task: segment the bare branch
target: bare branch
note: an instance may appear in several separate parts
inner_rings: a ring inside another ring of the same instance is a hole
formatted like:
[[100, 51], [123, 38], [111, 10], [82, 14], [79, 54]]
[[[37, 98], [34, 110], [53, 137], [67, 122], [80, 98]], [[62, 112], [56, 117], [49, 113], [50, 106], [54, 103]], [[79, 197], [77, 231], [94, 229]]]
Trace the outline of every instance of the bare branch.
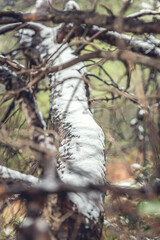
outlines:
[[[78, 25], [82, 24], [86, 24], [88, 26], [94, 25], [112, 30], [119, 31], [116, 26], [115, 22], [118, 17], [114, 16], [108, 16], [93, 12], [94, 11], [76, 11], [78, 10], [70, 11], [65, 11], [53, 10], [50, 12], [43, 12], [29, 13], [17, 13], [12, 11], [0, 12], [0, 24], [4, 24], [20, 22], [39, 21], [51, 21], [56, 24], [64, 22], [65, 23], [71, 23], [71, 22]], [[123, 23], [123, 30], [126, 32], [131, 32], [136, 34], [151, 33], [160, 33], [160, 28], [159, 19], [155, 22], [145, 22], [141, 20], [129, 18], [124, 18], [122, 19]]]

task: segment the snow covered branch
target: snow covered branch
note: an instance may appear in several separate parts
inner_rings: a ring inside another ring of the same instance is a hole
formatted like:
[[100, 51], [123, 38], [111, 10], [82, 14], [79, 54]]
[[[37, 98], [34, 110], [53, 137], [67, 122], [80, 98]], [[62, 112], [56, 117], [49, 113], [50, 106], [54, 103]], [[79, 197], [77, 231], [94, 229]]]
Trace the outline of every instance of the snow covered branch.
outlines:
[[[88, 29], [85, 25], [77, 27], [77, 28], [71, 36], [71, 38], [73, 38], [77, 36], [83, 36], [84, 33], [87, 32], [86, 35], [92, 39], [97, 39], [101, 41], [105, 42], [116, 47], [130, 50], [134, 52], [143, 54], [144, 56], [148, 56], [158, 58], [160, 55], [160, 50], [159, 46], [160, 46], [159, 40], [152, 36], [147, 36], [149, 37], [145, 40], [138, 38], [133, 37], [126, 34], [121, 34], [117, 32], [113, 31], [108, 31], [107, 32], [105, 28], [100, 28], [96, 26], [93, 26]], [[72, 27], [73, 26], [67, 25], [66, 24], [64, 28], [63, 25], [59, 30], [59, 42], [62, 42], [64, 37], [71, 31]], [[88, 43], [84, 43], [79, 49], [83, 49], [87, 44]]]
[[150, 15], [160, 15], [160, 11], [156, 11], [149, 9], [144, 9], [139, 12], [130, 14], [129, 16], [128, 14], [128, 18], [136, 18], [145, 16]]
[[19, 182], [19, 181], [23, 183], [37, 184], [39, 180], [37, 179], [39, 178], [34, 177], [34, 176], [21, 173], [18, 171], [13, 170], [3, 166], [0, 166], [0, 180], [2, 183], [11, 182], [16, 183], [14, 182]]

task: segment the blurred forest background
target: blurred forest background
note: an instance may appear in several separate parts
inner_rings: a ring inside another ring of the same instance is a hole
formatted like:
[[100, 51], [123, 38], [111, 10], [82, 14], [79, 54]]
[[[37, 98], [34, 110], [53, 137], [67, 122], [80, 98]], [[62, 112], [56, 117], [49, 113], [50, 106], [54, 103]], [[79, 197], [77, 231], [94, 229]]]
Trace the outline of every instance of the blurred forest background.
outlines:
[[[154, 126], [154, 131], [160, 134], [160, 118], [159, 107], [160, 89], [159, 85], [160, 81], [160, 74], [157, 70], [141, 65], [134, 65], [130, 62], [130, 71], [131, 79], [127, 89], [128, 95], [120, 94], [120, 89], [126, 89], [127, 77], [125, 65], [119, 61], [108, 61], [101, 64], [104, 68], [90, 66], [91, 60], [85, 63], [89, 73], [91, 73], [90, 79], [91, 97], [91, 106], [96, 120], [102, 128], [106, 138], [105, 146], [106, 160], [106, 178], [108, 182], [119, 184], [125, 187], [135, 187], [140, 186], [144, 183], [159, 181], [156, 170], [157, 166], [153, 146], [160, 145], [156, 141], [151, 143], [149, 140], [150, 125], [144, 121], [148, 111], [152, 119]], [[126, 239], [130, 239], [134, 240], [139, 239], [160, 239], [160, 200], [152, 196], [150, 201], [133, 199], [107, 194], [105, 202], [105, 217], [103, 235], [103, 240]], [[2, 137], [0, 137], [0, 145], [1, 165], [27, 173], [38, 175], [37, 169], [30, 169], [30, 159], [19, 152], [14, 152], [4, 146]], [[4, 210], [0, 220], [0, 239], [11, 239], [14, 234], [14, 230], [21, 220], [20, 214], [23, 216], [24, 209], [19, 209], [21, 214], [17, 212], [19, 206], [18, 202], [13, 206]], [[5, 123], [8, 130], [15, 138], [20, 134], [25, 138], [27, 134], [25, 126], [25, 119], [17, 104], [11, 116]], [[27, 12], [31, 11], [35, 3], [33, 0], [0, 0], [0, 10], [11, 10]], [[48, 84], [45, 78], [41, 83], [37, 93], [38, 105], [49, 125], [49, 90], [43, 91]], [[14, 31], [0, 36], [0, 53], [7, 56], [7, 54], [12, 51], [13, 60], [15, 52], [12, 49], [16, 49], [17, 41]], [[160, 1], [156, 0], [134, 0], [131, 5], [125, 13], [125, 16], [143, 9], [160, 10]], [[98, 0], [97, 12], [107, 14], [104, 5], [111, 10], [114, 15], [118, 15], [125, 1], [121, 0]], [[92, 9], [94, 5], [94, 0], [77, 0], [81, 10]], [[95, 40], [93, 43], [97, 49], [114, 50], [115, 47], [101, 41]], [[142, 110], [135, 96], [140, 97], [145, 93], [148, 109], [146, 112]], [[114, 82], [118, 87], [118, 93], [110, 90], [110, 87], [103, 83], [102, 79], [108, 82]], [[3, 115], [11, 101], [9, 100], [0, 107], [0, 116], [2, 121]], [[55, 0], [54, 8], [63, 9], [66, 0]], [[24, 58], [19, 55], [14, 58], [24, 64]], [[145, 34], [140, 38], [148, 41], [149, 35]], [[83, 52], [90, 52], [92, 47], [86, 47]], [[151, 19], [156, 18], [153, 16], [147, 16], [143, 19]], [[108, 100], [114, 96], [119, 96], [113, 100]], [[160, 34], [155, 37], [160, 40]], [[138, 34], [132, 37], [139, 38]], [[3, 86], [1, 86], [1, 93], [3, 92]], [[100, 77], [95, 79], [94, 75]], [[2, 102], [3, 95], [0, 96]]]

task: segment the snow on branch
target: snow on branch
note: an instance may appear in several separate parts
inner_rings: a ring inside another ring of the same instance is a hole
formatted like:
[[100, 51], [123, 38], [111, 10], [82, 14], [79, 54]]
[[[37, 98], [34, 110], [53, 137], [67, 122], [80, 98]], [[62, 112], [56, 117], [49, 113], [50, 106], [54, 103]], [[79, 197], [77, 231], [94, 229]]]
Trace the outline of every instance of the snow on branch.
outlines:
[[37, 184], [39, 181], [39, 179], [31, 175], [29, 175], [21, 173], [18, 171], [13, 170], [3, 166], [0, 166], [0, 180], [3, 182], [14, 182], [12, 183], [19, 181], [26, 183], [35, 184]]
[[[115, 31], [106, 31], [106, 29], [105, 28], [101, 28], [94, 25], [88, 29], [83, 25], [84, 26], [79, 26], [74, 33], [72, 37], [78, 36], [82, 36], [86, 30], [87, 32], [87, 36], [92, 38], [93, 40], [96, 39], [109, 43], [111, 45], [115, 46], [120, 47], [120, 43], [122, 43], [126, 46], [124, 47], [131, 50], [134, 52], [143, 54], [144, 56], [159, 57], [160, 55], [160, 41], [151, 35], [145, 40], [138, 38], [133, 37], [126, 34], [121, 34]], [[67, 25], [64, 30], [63, 28], [58, 31], [61, 33], [61, 31], [65, 31], [65, 35], [67, 35], [71, 30], [71, 26]], [[61, 41], [61, 43], [63, 39], [62, 37]]]
[[[155, 40], [153, 41], [149, 38], [145, 40], [124, 34], [121, 34], [117, 32], [113, 31], [102, 32], [102, 30], [106, 30], [103, 28], [99, 28], [95, 26], [94, 25], [92, 29], [90, 29], [92, 35], [97, 33], [98, 31], [103, 33], [102, 34], [98, 35], [98, 39], [109, 43], [109, 44], [114, 45], [119, 47], [120, 40], [121, 42], [122, 40], [125, 46], [125, 47], [130, 49], [134, 52], [140, 53], [146, 56], [156, 57], [160, 57], [160, 49], [158, 44], [155, 44]], [[156, 42], [157, 43], [158, 39]]]
[[120, 34], [116, 32], [110, 31], [108, 31], [106, 35], [108, 38], [110, 37], [114, 43], [115, 43], [117, 46], [116, 41], [124, 41], [125, 46], [131, 48], [132, 51], [139, 53], [141, 53], [147, 56], [155, 57], [159, 57], [160, 55], [160, 48], [155, 46], [154, 42], [151, 42], [151, 40], [147, 40], [145, 41], [141, 39], [137, 39], [131, 36], [129, 36], [125, 34]]
[[22, 22], [17, 22], [19, 23], [14, 23], [10, 24], [0, 27], [0, 34], [3, 34], [9, 31], [11, 31], [15, 29], [19, 26], [22, 25]]
[[160, 15], [160, 11], [156, 11], [149, 9], [144, 9], [139, 12], [128, 15], [128, 18], [133, 18], [142, 17], [148, 15]]

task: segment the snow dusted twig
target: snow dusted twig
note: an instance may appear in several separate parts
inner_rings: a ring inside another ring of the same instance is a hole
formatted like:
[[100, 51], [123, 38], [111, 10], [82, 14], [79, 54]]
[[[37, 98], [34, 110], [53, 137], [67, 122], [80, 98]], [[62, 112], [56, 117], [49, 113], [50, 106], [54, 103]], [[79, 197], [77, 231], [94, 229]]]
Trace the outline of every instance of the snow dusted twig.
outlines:
[[2, 183], [5, 182], [3, 183], [10, 182], [14, 182], [12, 183], [19, 181], [23, 182], [24, 183], [37, 184], [39, 181], [39, 179], [31, 175], [29, 175], [21, 173], [18, 171], [13, 170], [3, 166], [0, 166], [0, 179]]
[[128, 15], [127, 18], [136, 18], [145, 16], [150, 15], [160, 15], [160, 11], [156, 11], [149, 9], [144, 9], [139, 12]]
[[160, 40], [153, 36], [154, 35], [149, 35], [148, 37], [148, 41], [153, 44], [157, 47], [160, 47]]
[[106, 37], [110, 37], [112, 39], [112, 43], [113, 45], [115, 44], [116, 46], [116, 42], [120, 41], [120, 40], [124, 41], [125, 46], [130, 48], [135, 52], [140, 52], [145, 55], [150, 56], [156, 57], [160, 57], [160, 48], [155, 46], [154, 42], [149, 41], [145, 41], [141, 39], [137, 39], [131, 36], [126, 35], [124, 34], [120, 34], [116, 32], [110, 31], [109, 30], [106, 34]]
[[3, 34], [9, 31], [11, 31], [15, 29], [19, 26], [22, 25], [22, 22], [17, 22], [19, 23], [15, 23], [9, 24], [5, 26], [0, 27], [0, 34]]

